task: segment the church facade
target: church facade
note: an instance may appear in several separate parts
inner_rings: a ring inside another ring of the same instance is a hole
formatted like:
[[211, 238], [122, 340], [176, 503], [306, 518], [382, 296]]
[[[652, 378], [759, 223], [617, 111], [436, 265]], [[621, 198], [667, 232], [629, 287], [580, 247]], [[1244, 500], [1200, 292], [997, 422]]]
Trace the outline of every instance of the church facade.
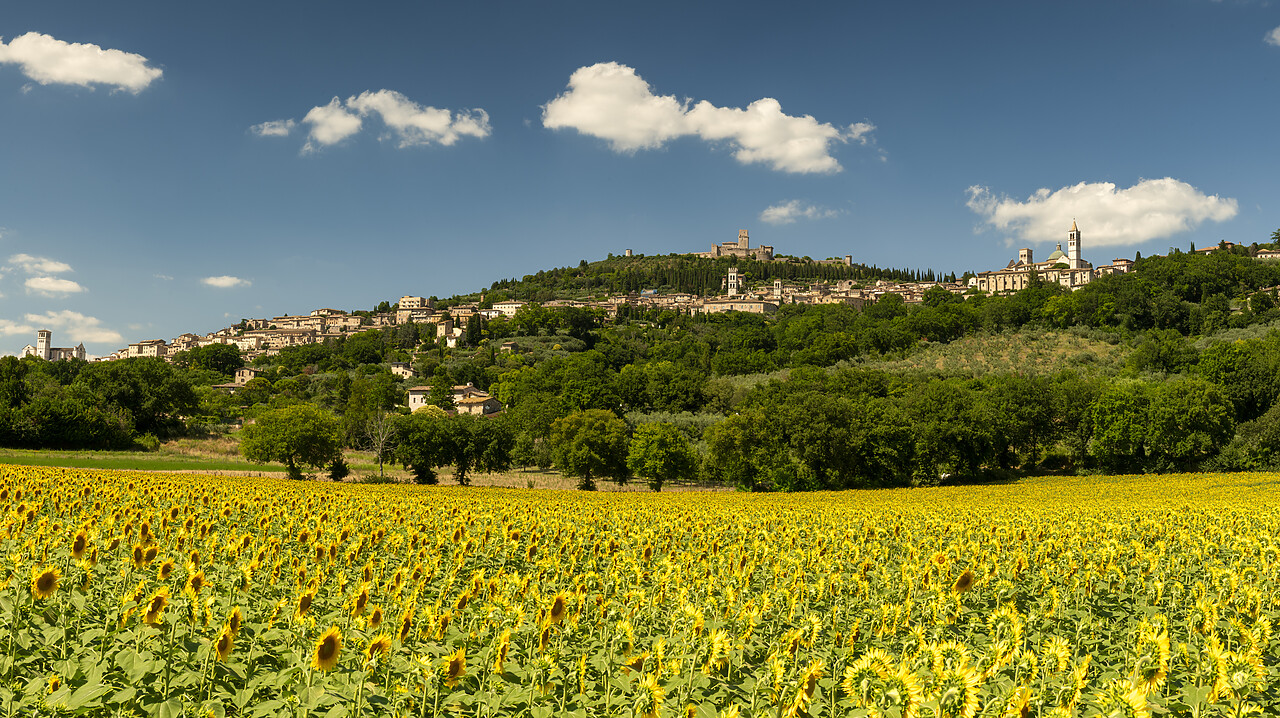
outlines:
[[59, 361], [73, 359], [86, 360], [86, 352], [83, 342], [73, 348], [59, 348], [51, 346], [51, 338], [52, 334], [50, 330], [43, 329], [37, 331], [37, 341], [35, 346], [27, 345], [22, 352], [22, 357], [33, 356], [49, 361]]
[[998, 270], [979, 273], [969, 281], [971, 286], [988, 293], [1014, 292], [1026, 288], [1033, 274], [1043, 281], [1055, 283], [1072, 290], [1082, 287], [1099, 275], [1127, 272], [1133, 263], [1128, 260], [1116, 259], [1113, 264], [1097, 268], [1081, 257], [1081, 234], [1074, 219], [1067, 240], [1067, 251], [1063, 251], [1061, 243], [1045, 260], [1038, 262], [1034, 261], [1032, 248], [1021, 248], [1017, 258], [1010, 261], [1007, 266]]

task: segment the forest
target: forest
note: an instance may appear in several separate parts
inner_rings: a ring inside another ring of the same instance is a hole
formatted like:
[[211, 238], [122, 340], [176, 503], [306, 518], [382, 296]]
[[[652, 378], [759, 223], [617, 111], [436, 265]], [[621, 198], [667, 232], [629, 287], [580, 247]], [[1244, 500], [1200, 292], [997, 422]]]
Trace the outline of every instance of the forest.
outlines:
[[[342, 446], [370, 449], [428, 482], [443, 465], [466, 471], [511, 465], [557, 468], [590, 489], [596, 480], [703, 481], [758, 491], [798, 491], [990, 480], [1041, 472], [1089, 473], [1280, 469], [1280, 306], [1280, 263], [1252, 258], [1256, 246], [1139, 258], [1132, 273], [1102, 276], [1075, 293], [1039, 280], [1009, 296], [959, 295], [934, 287], [915, 305], [892, 294], [862, 309], [846, 305], [785, 305], [773, 316], [737, 313], [694, 315], [633, 309], [610, 319], [595, 310], [524, 305], [511, 319], [472, 320], [458, 348], [447, 347], [415, 324], [359, 332], [328, 343], [294, 347], [254, 360], [261, 374], [232, 395], [218, 388], [244, 362], [235, 350], [219, 344], [179, 354], [172, 363], [147, 358], [95, 363], [0, 358], [0, 446], [39, 448], [153, 448], [173, 436], [231, 430], [241, 422], [304, 404], [319, 411]], [[641, 261], [633, 274], [618, 257], [584, 268], [552, 270], [515, 282], [496, 282], [486, 298], [558, 296], [590, 281], [605, 289], [650, 288], [661, 274], [664, 288], [693, 291], [719, 281], [713, 260]], [[956, 357], [976, 340], [997, 348], [1046, 337], [1088, 344], [1090, 352], [1049, 354], [1042, 361], [985, 368], [949, 360], [920, 364], [920, 356]], [[500, 416], [480, 421], [450, 416], [448, 391], [432, 392], [440, 411], [425, 418], [405, 408], [406, 389], [421, 384], [443, 387], [469, 383], [492, 394], [506, 405]], [[868, 269], [835, 264], [807, 264], [817, 281]], [[410, 362], [420, 378], [403, 380], [390, 372], [389, 362]], [[773, 281], [757, 262], [755, 281]], [[498, 351], [503, 341], [514, 341], [515, 352]]]

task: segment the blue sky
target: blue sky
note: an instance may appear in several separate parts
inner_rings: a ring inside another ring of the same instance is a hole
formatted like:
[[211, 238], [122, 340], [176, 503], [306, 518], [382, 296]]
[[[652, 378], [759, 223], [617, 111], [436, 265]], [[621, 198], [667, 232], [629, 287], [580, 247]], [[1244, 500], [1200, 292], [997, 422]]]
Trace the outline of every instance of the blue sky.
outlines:
[[704, 250], [744, 229], [782, 253], [958, 272], [1000, 267], [1024, 245], [1045, 256], [1077, 220], [1085, 258], [1097, 263], [1194, 244], [1265, 241], [1280, 224], [1280, 4], [1223, 0], [1045, 3], [325, 3], [47, 2], [6, 5], [0, 27], [0, 353], [18, 353], [38, 328], [51, 328], [58, 347], [84, 341], [91, 354], [104, 354], [133, 341], [212, 331], [244, 317], [368, 307], [406, 294], [447, 296], [487, 287], [492, 281], [632, 250], [648, 254]]

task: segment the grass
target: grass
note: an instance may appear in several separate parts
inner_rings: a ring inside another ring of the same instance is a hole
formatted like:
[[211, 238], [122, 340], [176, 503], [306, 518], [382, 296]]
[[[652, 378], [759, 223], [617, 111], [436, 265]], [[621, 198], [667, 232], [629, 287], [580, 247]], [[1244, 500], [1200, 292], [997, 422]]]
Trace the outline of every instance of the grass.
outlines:
[[0, 463], [33, 466], [119, 470], [202, 472], [229, 472], [259, 474], [266, 473], [280, 473], [284, 471], [283, 466], [254, 464], [243, 460], [218, 459], [206, 457], [167, 454], [162, 450], [158, 452], [114, 451], [64, 451], [0, 449]]

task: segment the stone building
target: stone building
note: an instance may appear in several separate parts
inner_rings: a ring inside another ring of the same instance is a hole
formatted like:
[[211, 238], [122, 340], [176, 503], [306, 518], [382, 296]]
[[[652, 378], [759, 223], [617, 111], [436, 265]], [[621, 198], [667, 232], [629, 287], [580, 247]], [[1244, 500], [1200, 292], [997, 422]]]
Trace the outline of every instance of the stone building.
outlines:
[[998, 270], [978, 273], [971, 281], [971, 286], [985, 292], [998, 293], [1018, 291], [1027, 286], [1033, 273], [1043, 281], [1055, 283], [1072, 290], [1079, 289], [1099, 275], [1128, 272], [1133, 262], [1118, 259], [1111, 265], [1106, 265], [1095, 269], [1091, 263], [1081, 258], [1081, 234], [1074, 219], [1068, 235], [1067, 250], [1063, 251], [1061, 243], [1044, 261], [1035, 262], [1031, 248], [1020, 249], [1017, 259], [1011, 260], [1007, 266]]
[[752, 258], [762, 261], [772, 261], [774, 250], [772, 246], [763, 245], [754, 249], [750, 249], [748, 230], [742, 228], [739, 232], [737, 241], [718, 244], [713, 246], [711, 251], [698, 253], [694, 256], [709, 258], [715, 258], [726, 256]]
[[35, 356], [47, 361], [59, 361], [73, 359], [86, 360], [86, 352], [83, 342], [72, 348], [62, 348], [52, 347], [52, 334], [50, 330], [43, 329], [37, 331], [37, 341], [35, 346], [27, 345], [22, 352], [22, 357]]

